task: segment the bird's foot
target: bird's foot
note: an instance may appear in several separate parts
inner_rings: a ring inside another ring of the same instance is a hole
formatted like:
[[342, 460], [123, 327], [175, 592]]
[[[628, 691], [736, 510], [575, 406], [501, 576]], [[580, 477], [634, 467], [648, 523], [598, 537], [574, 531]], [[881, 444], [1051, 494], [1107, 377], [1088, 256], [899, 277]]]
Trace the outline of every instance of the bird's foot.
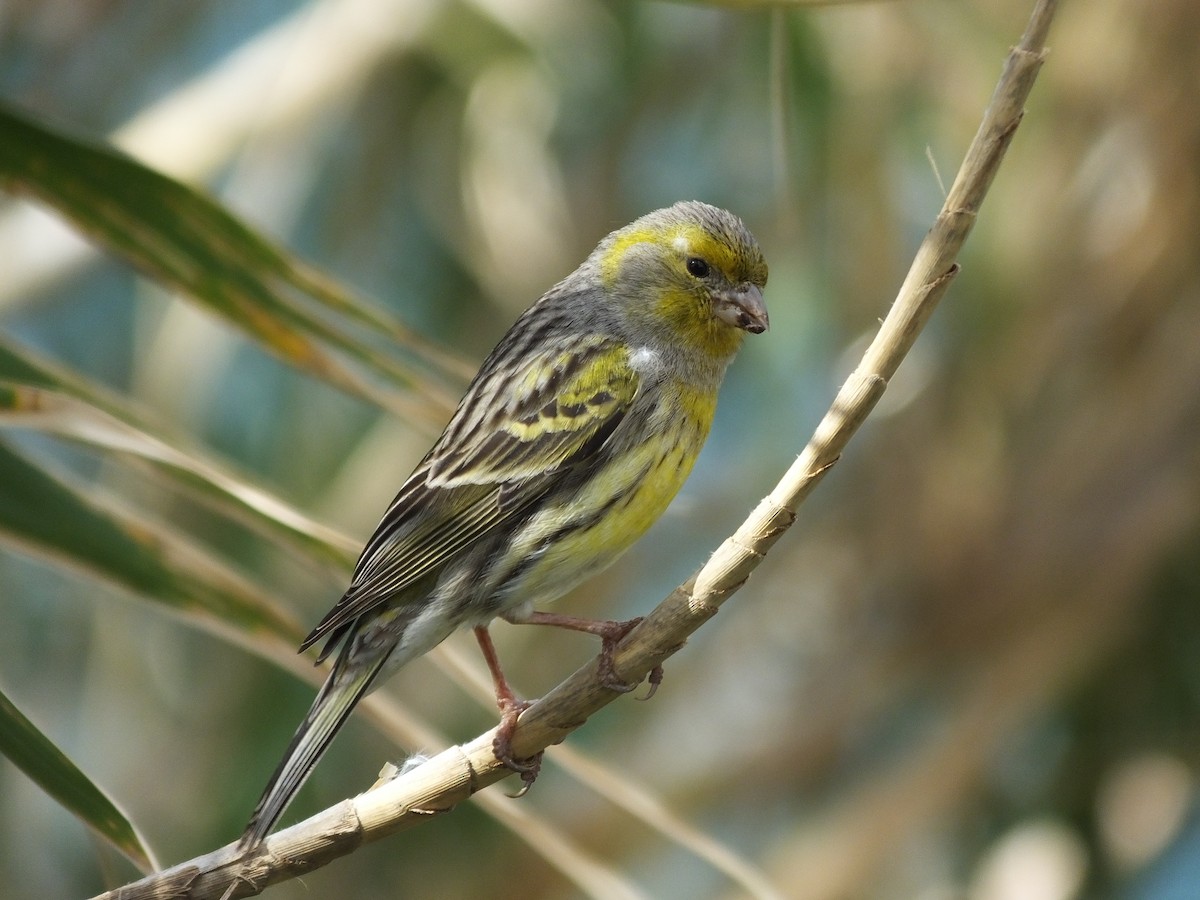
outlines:
[[526, 709], [533, 705], [532, 701], [509, 697], [498, 701], [501, 712], [501, 719], [493, 743], [493, 752], [497, 760], [520, 776], [524, 786], [512, 797], [519, 797], [527, 793], [539, 774], [544, 752], [539, 752], [530, 758], [516, 759], [510, 743], [520, 714]]
[[[642, 616], [625, 621], [615, 621], [597, 624], [603, 627], [596, 631], [602, 642], [598, 665], [598, 679], [604, 687], [625, 694], [638, 686], [638, 682], [629, 682], [619, 676], [615, 670], [614, 655], [618, 645], [643, 620]], [[648, 675], [649, 690], [641, 700], [649, 700], [654, 696], [664, 677], [664, 671], [661, 665], [655, 665]]]
[[599, 654], [597, 676], [601, 685], [616, 692], [625, 693], [632, 691], [637, 687], [637, 683], [627, 681], [619, 676], [615, 669], [614, 657], [618, 644], [644, 619], [638, 617], [625, 621], [595, 622], [596, 627], [593, 633], [601, 638], [601, 649]]

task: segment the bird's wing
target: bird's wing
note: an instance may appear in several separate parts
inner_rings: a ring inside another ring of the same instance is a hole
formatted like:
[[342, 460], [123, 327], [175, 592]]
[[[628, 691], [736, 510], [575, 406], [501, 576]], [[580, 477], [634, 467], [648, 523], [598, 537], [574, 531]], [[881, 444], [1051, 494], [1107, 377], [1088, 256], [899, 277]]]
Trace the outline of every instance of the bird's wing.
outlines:
[[522, 353], [518, 364], [499, 357], [476, 378], [437, 444], [401, 488], [360, 557], [350, 589], [301, 644], [301, 651], [327, 637], [331, 638], [320, 657], [327, 655], [345, 630], [358, 617], [399, 594], [484, 535], [520, 515], [558, 483], [556, 476], [591, 462], [628, 411], [641, 381], [629, 361], [629, 350], [613, 339], [597, 337], [570, 349], [552, 347], [539, 354]]

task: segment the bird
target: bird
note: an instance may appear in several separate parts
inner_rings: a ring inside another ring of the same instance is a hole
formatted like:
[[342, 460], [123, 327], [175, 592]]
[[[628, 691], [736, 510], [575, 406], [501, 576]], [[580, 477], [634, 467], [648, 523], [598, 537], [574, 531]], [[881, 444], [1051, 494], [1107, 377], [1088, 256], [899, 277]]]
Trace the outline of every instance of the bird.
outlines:
[[601, 637], [600, 678], [612, 690], [632, 690], [613, 672], [612, 650], [639, 619], [623, 622], [585, 619], [538, 610], [614, 562], [662, 514], [685, 481], [710, 430], [720, 384], [745, 335], [764, 333], [770, 324], [763, 294], [769, 270], [759, 244], [736, 214], [698, 201], [684, 201], [646, 214], [603, 238], [584, 262], [522, 313], [483, 362], [442, 433], [398, 491], [360, 555], [349, 588], [300, 645], [300, 653], [323, 641], [316, 663], [338, 655], [252, 814], [238, 845], [247, 850], [262, 844], [360, 699], [407, 663], [432, 649], [458, 628], [472, 627], [493, 677], [501, 719], [494, 745], [496, 756], [530, 783], [540, 759], [514, 760], [510, 742], [519, 714], [529, 705], [509, 688], [487, 629], [490, 621], [554, 625]]

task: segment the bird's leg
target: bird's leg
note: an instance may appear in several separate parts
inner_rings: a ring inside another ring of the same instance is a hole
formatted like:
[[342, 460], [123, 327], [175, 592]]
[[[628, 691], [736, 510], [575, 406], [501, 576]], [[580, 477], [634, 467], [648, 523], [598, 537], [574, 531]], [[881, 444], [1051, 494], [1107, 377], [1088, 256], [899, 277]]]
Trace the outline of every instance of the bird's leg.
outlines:
[[[601, 648], [598, 665], [598, 677], [602, 686], [623, 693], [636, 689], [637, 684], [628, 682], [619, 677], [614, 668], [614, 654], [617, 646], [642, 620], [642, 616], [625, 621], [597, 620], [531, 610], [525, 612], [506, 613], [501, 617], [513, 624], [532, 624], [553, 626], [595, 635], [601, 639]], [[649, 699], [655, 692], [663, 677], [662, 666], [654, 666], [649, 675], [650, 691], [644, 699]]]
[[521, 713], [532, 705], [532, 701], [524, 700], [517, 697], [508, 683], [501, 666], [487, 626], [475, 626], [474, 632], [492, 677], [498, 707], [502, 716], [493, 745], [493, 751], [497, 759], [507, 767], [520, 774], [525, 786], [517, 796], [527, 791], [537, 777], [543, 755], [541, 751], [527, 760], [518, 760], [513, 757], [511, 743], [512, 736]]

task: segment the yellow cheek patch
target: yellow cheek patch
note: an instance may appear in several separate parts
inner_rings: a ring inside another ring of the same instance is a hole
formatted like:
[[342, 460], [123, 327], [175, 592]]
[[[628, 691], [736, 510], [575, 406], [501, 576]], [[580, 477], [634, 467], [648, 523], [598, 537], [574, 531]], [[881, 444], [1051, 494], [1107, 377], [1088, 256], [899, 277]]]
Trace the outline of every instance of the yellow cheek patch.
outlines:
[[660, 291], [655, 302], [655, 312], [660, 321], [670, 326], [671, 330], [695, 351], [716, 357], [728, 356], [738, 349], [744, 333], [721, 322], [711, 313], [709, 305], [700, 299], [695, 292], [677, 289]]

